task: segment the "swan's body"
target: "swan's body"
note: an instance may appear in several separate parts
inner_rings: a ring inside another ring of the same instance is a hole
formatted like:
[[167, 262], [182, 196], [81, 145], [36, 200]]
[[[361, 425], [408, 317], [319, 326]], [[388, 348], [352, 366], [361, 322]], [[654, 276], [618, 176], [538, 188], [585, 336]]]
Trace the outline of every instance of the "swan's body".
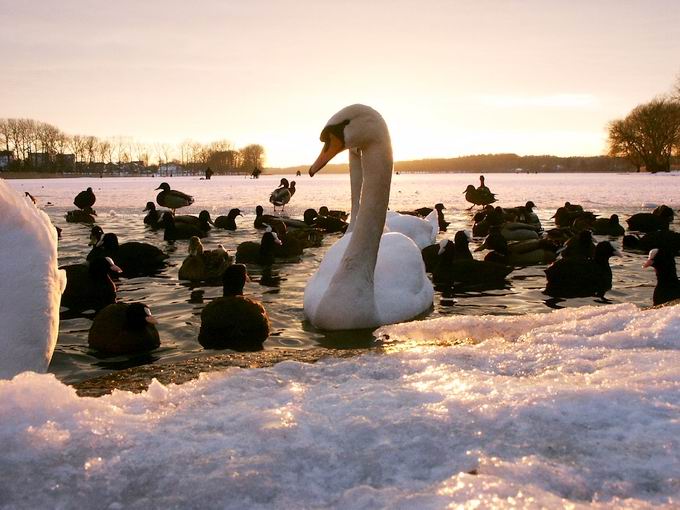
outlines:
[[403, 234], [412, 239], [420, 250], [434, 243], [439, 229], [436, 212], [431, 212], [425, 219], [410, 215], [397, 213], [389, 210], [386, 217], [386, 227], [391, 232], [398, 232]]
[[59, 317], [60, 298], [66, 283], [65, 273], [57, 268], [57, 233], [46, 214], [27, 201], [0, 179], [0, 226], [0, 279], [3, 289], [0, 293], [0, 349], [0, 378], [9, 378], [23, 371], [29, 370], [43, 372], [47, 369], [57, 340]]
[[420, 251], [411, 239], [400, 233], [392, 232], [383, 234], [388, 203], [392, 169], [392, 151], [388, 129], [383, 119], [374, 109], [361, 105], [353, 105], [342, 110], [332, 117], [322, 132], [321, 139], [326, 144], [319, 157], [309, 171], [312, 176], [340, 151], [349, 148], [352, 204], [352, 219], [347, 233], [327, 253], [318, 270], [309, 281], [305, 290], [304, 303], [305, 314], [315, 327], [328, 330], [369, 328], [411, 319], [431, 307], [434, 293], [432, 285], [426, 275]]

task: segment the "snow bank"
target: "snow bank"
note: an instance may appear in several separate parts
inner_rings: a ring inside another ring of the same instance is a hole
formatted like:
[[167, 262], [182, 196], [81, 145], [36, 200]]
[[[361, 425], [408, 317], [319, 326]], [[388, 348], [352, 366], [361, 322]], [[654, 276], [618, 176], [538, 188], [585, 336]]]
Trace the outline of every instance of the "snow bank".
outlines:
[[[1, 496], [7, 508], [154, 508], [181, 507], [250, 508], [440, 508], [452, 504], [504, 507], [558, 507], [566, 504], [641, 507], [658, 504], [673, 506], [680, 494], [680, 353], [680, 307], [641, 311], [630, 305], [573, 309], [523, 317], [458, 317], [382, 328], [396, 344], [416, 342], [416, 346], [389, 354], [305, 364], [287, 361], [269, 369], [237, 369], [206, 375], [189, 384], [164, 386], [156, 382], [143, 394], [120, 392], [99, 399], [81, 398], [50, 375], [24, 374], [0, 383]], [[471, 342], [453, 347], [431, 346], [432, 338], [469, 338]]]

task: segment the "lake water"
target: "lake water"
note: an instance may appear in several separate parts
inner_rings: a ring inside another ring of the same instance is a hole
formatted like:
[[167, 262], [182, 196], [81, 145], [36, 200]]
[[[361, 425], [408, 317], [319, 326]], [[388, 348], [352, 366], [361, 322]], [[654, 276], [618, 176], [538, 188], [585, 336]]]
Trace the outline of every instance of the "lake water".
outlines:
[[[107, 232], [116, 232], [121, 241], [143, 241], [156, 245], [170, 255], [169, 266], [158, 277], [121, 280], [118, 285], [118, 301], [145, 301], [159, 320], [161, 348], [145, 356], [102, 358], [87, 348], [87, 336], [92, 316], [86, 315], [61, 321], [59, 341], [49, 370], [66, 382], [73, 382], [138, 364], [185, 359], [206, 353], [197, 342], [201, 310], [206, 303], [221, 295], [221, 287], [194, 285], [177, 279], [178, 269], [186, 255], [188, 241], [163, 242], [163, 231], [153, 231], [143, 224], [143, 209], [147, 201], [154, 201], [159, 183], [166, 180], [175, 188], [193, 195], [196, 203], [180, 212], [195, 214], [206, 208], [215, 217], [237, 206], [244, 213], [235, 232], [213, 229], [203, 243], [207, 250], [221, 244], [232, 254], [240, 242], [259, 239], [262, 233], [253, 227], [256, 205], [262, 204], [268, 214], [272, 212], [267, 198], [282, 176], [264, 176], [257, 180], [229, 175], [207, 181], [194, 177], [156, 178], [96, 178], [21, 180], [8, 181], [18, 190], [30, 192], [63, 232], [59, 247], [60, 264], [80, 263], [88, 252], [89, 226], [65, 222], [64, 214], [73, 208], [73, 196], [90, 185], [97, 195], [98, 224]], [[532, 199], [537, 205], [537, 212], [545, 228], [555, 226], [550, 218], [556, 209], [566, 201], [578, 203], [602, 216], [618, 213], [622, 221], [631, 214], [665, 203], [673, 207], [680, 205], [680, 182], [677, 175], [620, 174], [488, 174], [486, 183], [497, 195], [500, 206], [516, 206]], [[288, 348], [303, 349], [319, 345], [334, 348], [370, 346], [373, 341], [372, 333], [325, 333], [314, 329], [304, 318], [302, 303], [305, 284], [322, 259], [326, 250], [339, 237], [327, 234], [321, 248], [307, 250], [297, 263], [278, 263], [273, 266], [271, 278], [263, 278], [259, 266], [249, 266], [252, 281], [246, 285], [245, 293], [263, 302], [272, 320], [272, 334], [265, 344], [265, 349]], [[557, 306], [571, 307], [602, 302], [594, 298], [572, 299], [556, 304], [542, 293], [545, 281], [542, 266], [533, 266], [511, 272], [506, 289], [450, 295], [436, 294], [433, 310], [422, 318], [433, 318], [450, 315], [519, 315], [531, 312], [546, 312]], [[468, 183], [477, 184], [477, 174], [403, 174], [393, 176], [390, 203], [391, 210], [413, 209], [443, 202], [450, 231], [439, 235], [439, 239], [450, 237], [459, 229], [471, 229], [472, 215], [462, 193]], [[322, 173], [312, 178], [305, 175], [297, 178], [297, 192], [285, 212], [292, 217], [300, 217], [306, 208], [326, 205], [330, 208], [348, 210], [350, 202], [349, 179], [348, 175], [326, 175]], [[640, 267], [644, 259], [641, 255], [625, 252], [611, 261], [614, 278], [613, 289], [606, 295], [609, 302], [649, 305], [655, 281], [654, 272]], [[482, 241], [476, 239], [471, 248]]]
[[[63, 264], [84, 259], [89, 228], [65, 223], [63, 216], [76, 192], [90, 185], [96, 190], [100, 225], [125, 240], [147, 240], [170, 252], [172, 265], [159, 277], [120, 281], [119, 300], [146, 300], [159, 318], [163, 347], [146, 359], [99, 359], [85, 346], [89, 317], [64, 320], [50, 374], [21, 373], [11, 380], [0, 380], [0, 508], [164, 509], [169, 508], [315, 508], [366, 509], [389, 508], [678, 508], [680, 488], [680, 306], [650, 309], [654, 272], [640, 269], [645, 256], [628, 253], [613, 259], [614, 287], [606, 304], [593, 299], [567, 300], [558, 311], [546, 305], [541, 266], [512, 272], [507, 290], [450, 297], [438, 295], [429, 319], [383, 327], [376, 334], [390, 336], [383, 351], [345, 359], [327, 358], [313, 364], [287, 361], [268, 368], [223, 370], [180, 385], [153, 383], [139, 394], [119, 390], [100, 398], [78, 397], [73, 387], [63, 384], [131, 364], [178, 359], [203, 353], [196, 341], [201, 306], [221, 292], [217, 287], [191, 287], [177, 280], [177, 269], [186, 251], [186, 240], [170, 245], [142, 225], [144, 203], [154, 198], [159, 179], [76, 179], [11, 182], [12, 186], [35, 194], [64, 233], [59, 249]], [[498, 193], [501, 205], [516, 205], [532, 199], [546, 228], [556, 207], [568, 199], [606, 216], [614, 211], [623, 217], [661, 203], [680, 206], [680, 189], [676, 175], [487, 175], [488, 186]], [[372, 335], [324, 334], [304, 324], [301, 302], [304, 284], [334, 238], [329, 235], [323, 248], [307, 252], [299, 263], [275, 266], [279, 284], [263, 285], [256, 269], [245, 291], [265, 301], [275, 329], [265, 348], [364, 345]], [[246, 179], [226, 177], [208, 181], [172, 178], [172, 185], [197, 196], [195, 212], [205, 207], [215, 215], [237, 205], [247, 213], [237, 233], [214, 232], [204, 242], [210, 247], [222, 242], [231, 252], [240, 241], [260, 237], [251, 226], [256, 205], [265, 201], [279, 178]], [[445, 202], [452, 231], [471, 226], [461, 192], [477, 176], [459, 175], [395, 175], [391, 203], [394, 210]], [[349, 183], [345, 176], [301, 177], [289, 212], [296, 217], [308, 206], [348, 207]]]

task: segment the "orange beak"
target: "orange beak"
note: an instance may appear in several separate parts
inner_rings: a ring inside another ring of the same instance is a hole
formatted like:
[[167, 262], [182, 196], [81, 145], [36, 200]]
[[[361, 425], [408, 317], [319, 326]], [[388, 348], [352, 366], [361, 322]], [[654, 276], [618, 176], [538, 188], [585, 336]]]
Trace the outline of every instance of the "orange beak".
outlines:
[[329, 133], [329, 140], [324, 146], [319, 156], [309, 170], [309, 175], [313, 177], [321, 169], [337, 154], [345, 149], [344, 145], [341, 140], [331, 133]]

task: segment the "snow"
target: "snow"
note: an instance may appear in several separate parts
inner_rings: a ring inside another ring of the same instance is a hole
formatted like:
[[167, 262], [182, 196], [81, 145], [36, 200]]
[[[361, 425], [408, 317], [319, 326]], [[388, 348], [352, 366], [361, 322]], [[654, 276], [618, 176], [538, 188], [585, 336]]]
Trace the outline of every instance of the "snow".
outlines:
[[288, 361], [266, 369], [232, 369], [177, 386], [154, 383], [141, 395], [117, 391], [103, 398], [81, 398], [51, 375], [24, 373], [0, 384], [0, 471], [0, 504], [5, 508], [440, 508], [459, 505], [470, 507], [646, 507], [657, 505], [676, 507], [680, 491], [680, 306], [646, 310], [627, 304], [604, 307], [569, 308], [550, 313], [515, 317], [461, 316], [382, 327], [386, 353], [307, 364]]

